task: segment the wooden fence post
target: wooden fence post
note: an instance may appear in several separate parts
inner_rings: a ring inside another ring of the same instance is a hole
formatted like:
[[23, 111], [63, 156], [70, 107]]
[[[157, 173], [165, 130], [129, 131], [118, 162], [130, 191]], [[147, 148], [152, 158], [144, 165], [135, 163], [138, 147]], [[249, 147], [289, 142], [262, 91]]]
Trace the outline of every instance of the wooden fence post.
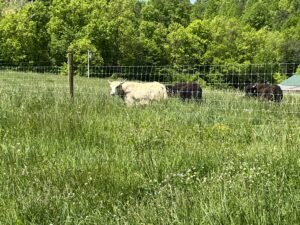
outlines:
[[69, 86], [69, 90], [71, 98], [75, 97], [74, 96], [74, 81], [73, 76], [74, 78], [73, 63], [73, 54], [71, 51], [68, 55], [68, 70]]

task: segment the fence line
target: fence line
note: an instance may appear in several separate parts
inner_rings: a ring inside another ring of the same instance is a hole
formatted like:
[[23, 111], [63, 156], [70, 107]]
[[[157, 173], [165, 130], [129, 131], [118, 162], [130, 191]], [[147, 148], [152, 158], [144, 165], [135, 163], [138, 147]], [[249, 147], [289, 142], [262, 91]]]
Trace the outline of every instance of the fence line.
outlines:
[[[234, 112], [242, 109], [245, 112], [271, 112], [275, 115], [282, 113], [289, 115], [299, 115], [300, 95], [296, 92], [284, 92], [283, 101], [279, 104], [271, 103], [252, 98], [246, 98], [244, 90], [245, 86], [250, 83], [277, 83], [295, 74], [299, 64], [295, 63], [274, 63], [272, 64], [254, 64], [242, 65], [238, 64], [226, 65], [195, 65], [173, 66], [93, 66], [89, 68], [91, 79], [87, 79], [87, 74], [88, 68], [85, 66], [74, 66], [74, 94], [89, 97], [102, 95], [109, 96], [109, 88], [107, 79], [112, 80], [117, 79], [138, 80], [143, 82], [158, 81], [164, 84], [170, 84], [178, 82], [189, 82], [194, 81], [198, 82], [203, 89], [203, 96], [201, 107], [211, 107]], [[0, 94], [7, 93], [27, 92], [37, 94], [41, 92], [49, 93], [68, 94], [70, 89], [66, 67], [36, 66], [0, 66]]]
[[[165, 83], [169, 83], [191, 81], [197, 81], [201, 84], [213, 87], [232, 87], [237, 88], [249, 83], [263, 82], [276, 83], [284, 79], [293, 75], [296, 71], [298, 64], [294, 63], [278, 63], [276, 64], [254, 64], [242, 65], [238, 64], [226, 65], [204, 65], [168, 66], [94, 66], [87, 68], [87, 66], [74, 66], [74, 71], [75, 75], [83, 76], [83, 77], [87, 76], [88, 69], [90, 72], [90, 77], [99, 78], [121, 79], [147, 81], [157, 81]], [[67, 67], [35, 66], [0, 66], [0, 73], [2, 79], [6, 78], [13, 79], [13, 77], [1, 75], [13, 75], [29, 73], [56, 75], [62, 74], [67, 75]], [[28, 76], [27, 79], [43, 79], [45, 78], [36, 76], [37, 77]], [[26, 79], [25, 75], [22, 79]]]

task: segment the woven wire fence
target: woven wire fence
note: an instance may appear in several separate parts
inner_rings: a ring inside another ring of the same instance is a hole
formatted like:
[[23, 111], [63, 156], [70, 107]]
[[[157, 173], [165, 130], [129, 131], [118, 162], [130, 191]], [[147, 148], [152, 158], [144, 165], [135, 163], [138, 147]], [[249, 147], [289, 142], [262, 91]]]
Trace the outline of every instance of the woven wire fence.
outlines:
[[16, 92], [24, 94], [35, 93], [39, 93], [52, 91], [57, 92], [63, 92], [68, 89], [67, 76], [59, 76], [61, 73], [61, 67], [51, 66], [0, 66], [0, 84], [1, 92]]
[[[283, 115], [289, 114], [300, 115], [300, 93], [297, 88], [290, 90], [283, 90], [283, 99], [278, 103], [261, 98], [246, 96], [245, 89], [248, 85], [257, 84], [266, 84], [270, 85], [280, 83], [295, 74], [298, 66], [296, 63], [279, 63], [275, 64], [243, 64], [219, 65], [153, 66], [93, 66], [88, 68], [87, 66], [74, 66], [74, 96], [87, 96], [104, 95], [108, 97], [110, 90], [108, 80], [148, 82], [156, 81], [166, 85], [175, 85], [178, 83], [190, 83], [195, 82], [202, 88], [202, 98], [199, 107], [205, 108], [216, 108], [222, 111], [241, 111], [246, 112], [250, 115], [254, 112], [273, 113]], [[0, 84], [1, 92], [38, 93], [49, 92], [67, 96], [69, 91], [69, 86], [67, 72], [67, 68], [63, 67], [43, 66], [26, 66], [0, 66]], [[193, 104], [193, 101], [183, 102], [179, 94], [170, 96], [168, 101], [177, 101], [178, 104]]]

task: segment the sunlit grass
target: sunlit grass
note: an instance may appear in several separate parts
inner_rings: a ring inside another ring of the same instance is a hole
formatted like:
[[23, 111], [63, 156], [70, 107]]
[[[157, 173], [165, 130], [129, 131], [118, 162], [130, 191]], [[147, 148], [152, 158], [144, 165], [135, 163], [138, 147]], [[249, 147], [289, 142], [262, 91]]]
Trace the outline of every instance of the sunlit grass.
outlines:
[[2, 73], [0, 77], [0, 157], [1, 183], [0, 224], [297, 224], [300, 220], [300, 159], [300, 137], [299, 115], [291, 112], [299, 112], [299, 98], [295, 95], [285, 96], [281, 104], [269, 103], [246, 98], [242, 92], [205, 89], [203, 103], [182, 103], [178, 98], [142, 107], [126, 107], [120, 98], [110, 98], [107, 80], [75, 77], [75, 97], [73, 101], [69, 98], [67, 77], [49, 75]]

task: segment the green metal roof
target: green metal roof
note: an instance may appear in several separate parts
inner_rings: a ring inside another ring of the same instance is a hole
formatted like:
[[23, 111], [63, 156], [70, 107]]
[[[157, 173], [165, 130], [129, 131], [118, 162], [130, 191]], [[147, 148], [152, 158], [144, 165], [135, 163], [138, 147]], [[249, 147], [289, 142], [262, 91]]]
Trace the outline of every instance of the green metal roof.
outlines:
[[281, 83], [281, 85], [292, 86], [300, 86], [300, 74], [296, 74], [292, 76], [286, 80]]

